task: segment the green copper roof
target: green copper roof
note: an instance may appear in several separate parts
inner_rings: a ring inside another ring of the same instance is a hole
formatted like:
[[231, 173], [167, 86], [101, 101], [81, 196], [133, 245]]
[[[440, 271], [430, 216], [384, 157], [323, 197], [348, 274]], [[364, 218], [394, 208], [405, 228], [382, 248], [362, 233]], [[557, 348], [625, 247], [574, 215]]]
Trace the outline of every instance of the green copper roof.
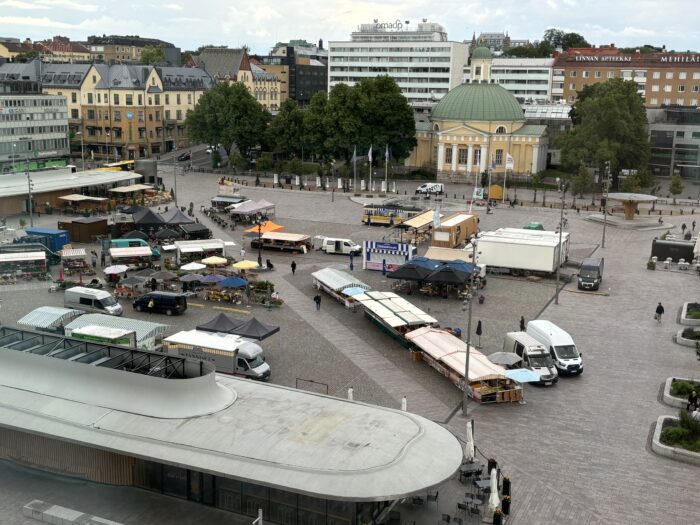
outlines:
[[488, 121], [501, 122], [524, 121], [523, 112], [515, 97], [503, 87], [497, 84], [479, 83], [461, 84], [447, 93], [432, 110], [431, 120], [473, 121]]
[[492, 54], [489, 48], [485, 47], [478, 47], [474, 49], [471, 55], [471, 59], [488, 59], [492, 58]]
[[547, 125], [540, 125], [526, 124], [521, 128], [514, 132], [513, 133], [514, 136], [536, 136], [538, 137], [546, 135]]

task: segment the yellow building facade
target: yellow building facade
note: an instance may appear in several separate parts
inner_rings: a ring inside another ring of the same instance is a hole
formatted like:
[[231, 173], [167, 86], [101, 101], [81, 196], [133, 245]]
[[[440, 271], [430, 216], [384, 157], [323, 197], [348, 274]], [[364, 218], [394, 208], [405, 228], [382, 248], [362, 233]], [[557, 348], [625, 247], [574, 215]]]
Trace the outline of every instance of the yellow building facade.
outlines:
[[461, 85], [448, 92], [432, 110], [430, 121], [417, 130], [417, 145], [405, 163], [411, 167], [436, 169], [439, 180], [462, 182], [474, 181], [482, 173], [489, 171], [493, 175], [515, 174], [528, 175], [540, 173], [546, 168], [547, 144], [546, 126], [526, 124], [522, 109], [513, 95], [497, 84], [482, 82]]

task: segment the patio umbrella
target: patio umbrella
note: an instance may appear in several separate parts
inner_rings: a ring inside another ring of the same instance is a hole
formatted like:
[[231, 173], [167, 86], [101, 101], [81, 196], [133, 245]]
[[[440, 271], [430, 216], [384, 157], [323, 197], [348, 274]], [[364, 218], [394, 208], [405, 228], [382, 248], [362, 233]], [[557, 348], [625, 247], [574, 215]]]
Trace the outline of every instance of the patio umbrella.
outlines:
[[522, 359], [514, 353], [506, 352], [496, 352], [486, 356], [492, 363], [503, 366], [511, 366], [521, 361]]
[[191, 262], [180, 267], [181, 270], [189, 271], [193, 271], [205, 269], [206, 265], [199, 263], [195, 262]]
[[450, 266], [444, 265], [433, 272], [424, 279], [424, 281], [438, 284], [459, 285], [464, 285], [470, 278], [470, 274], [462, 272], [455, 268]]
[[217, 283], [227, 278], [226, 277], [226, 276], [218, 274], [210, 274], [206, 276], [200, 281], [203, 283]]
[[244, 270], [255, 269], [259, 267], [258, 263], [254, 261], [247, 260], [243, 260], [237, 262], [233, 264], [233, 267], [240, 270]]
[[156, 233], [154, 237], [157, 239], [168, 239], [177, 238], [181, 237], [181, 234], [171, 229], [167, 228], [160, 230]]
[[521, 383], [532, 382], [536, 382], [540, 381], [540, 376], [535, 372], [529, 369], [525, 368], [520, 369], [506, 370], [504, 375], [508, 378]]
[[116, 274], [120, 274], [125, 272], [129, 269], [128, 266], [124, 265], [115, 265], [104, 268], [103, 273], [109, 275]]
[[415, 281], [421, 281], [431, 274], [432, 270], [422, 265], [420, 265], [410, 261], [396, 270], [387, 274], [387, 278]]
[[146, 279], [145, 277], [131, 276], [128, 277], [120, 281], [119, 284], [127, 286], [141, 285], [145, 283]]
[[150, 275], [151, 279], [167, 281], [168, 280], [172, 280], [178, 277], [174, 274], [170, 272], [166, 271], [158, 271]]
[[492, 513], [498, 508], [500, 504], [500, 500], [499, 496], [498, 491], [497, 468], [492, 468], [490, 475], [490, 491], [488, 507], [489, 507], [489, 512]]
[[121, 239], [137, 239], [146, 240], [148, 239], [148, 235], [138, 230], [133, 230], [131, 231], [126, 233], [121, 236]]
[[220, 257], [216, 256], [212, 256], [202, 260], [201, 263], [202, 263], [208, 266], [224, 265], [228, 262], [227, 259]]
[[202, 282], [206, 278], [202, 275], [200, 274], [187, 274], [183, 276], [178, 279], [182, 282]]
[[248, 283], [248, 281], [239, 277], [229, 277], [219, 282], [218, 286], [234, 288], [246, 286]]
[[133, 274], [134, 276], [141, 277], [145, 277], [145, 278], [149, 277], [157, 271], [151, 268], [145, 268]]
[[467, 421], [466, 428], [466, 438], [464, 452], [464, 457], [467, 462], [473, 462], [475, 455], [475, 451], [472, 427], [471, 421]]

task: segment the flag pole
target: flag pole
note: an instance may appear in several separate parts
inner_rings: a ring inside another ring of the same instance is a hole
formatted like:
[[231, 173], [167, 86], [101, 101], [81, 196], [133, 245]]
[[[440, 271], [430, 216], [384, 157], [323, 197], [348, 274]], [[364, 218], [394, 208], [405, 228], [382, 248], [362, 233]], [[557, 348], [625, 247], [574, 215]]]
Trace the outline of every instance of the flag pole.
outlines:
[[357, 183], [356, 162], [356, 147], [355, 145], [353, 156], [353, 191], [354, 193], [358, 193], [357, 187]]

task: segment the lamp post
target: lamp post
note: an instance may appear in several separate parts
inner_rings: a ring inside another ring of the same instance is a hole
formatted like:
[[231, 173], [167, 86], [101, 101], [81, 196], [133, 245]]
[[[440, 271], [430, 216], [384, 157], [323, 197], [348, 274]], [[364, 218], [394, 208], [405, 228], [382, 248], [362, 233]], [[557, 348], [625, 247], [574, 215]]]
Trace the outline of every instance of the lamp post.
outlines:
[[110, 133], [111, 132], [107, 131], [105, 133], [105, 142], [106, 156], [106, 160], [108, 164], [109, 162], [109, 151], [108, 140], [110, 137]]
[[173, 188], [174, 198], [176, 208], [178, 208], [178, 202], [177, 181], [177, 170], [176, 157], [174, 154], [173, 159], [173, 174], [174, 184]]
[[605, 178], [604, 184], [605, 186], [605, 201], [603, 209], [604, 215], [604, 223], [602, 237], [601, 248], [605, 248], [605, 243], [607, 220], [607, 207], [608, 195], [610, 172], [610, 161], [606, 161]]
[[32, 184], [28, 166], [28, 159], [27, 157], [25, 167], [25, 174], [27, 179], [28, 185], [28, 206], [30, 221], [30, 227], [34, 227], [33, 219]]
[[261, 249], [262, 251], [261, 233], [263, 222], [261, 217], [259, 216], [257, 221], [258, 231], [258, 254], [257, 261], [259, 266], [262, 267], [262, 258]]
[[15, 164], [16, 146], [17, 146], [16, 143], [13, 143], [12, 146], [12, 173], [16, 172], [15, 171]]
[[85, 163], [84, 148], [84, 144], [83, 135], [82, 131], [79, 131], [74, 134], [79, 135], [80, 135], [81, 145], [81, 155], [82, 171], [85, 171]]
[[558, 252], [556, 272], [555, 304], [559, 305], [559, 293], [560, 273], [560, 269], [562, 262], [562, 241], [564, 214], [564, 207], [565, 193], [567, 188], [565, 182], [560, 182], [559, 178], [556, 179], [559, 184], [559, 189], [561, 196], [561, 208], [560, 212], [559, 235]]
[[478, 272], [477, 259], [477, 250], [478, 240], [475, 236], [470, 242], [472, 246], [472, 262], [474, 267], [469, 286], [467, 296], [463, 304], [463, 309], [468, 311], [467, 326], [466, 353], [464, 379], [464, 384], [462, 404], [462, 412], [464, 416], [468, 415], [467, 403], [468, 403], [470, 389], [468, 376], [469, 372], [470, 360], [471, 332], [472, 316], [472, 305], [475, 294], [475, 278]]

